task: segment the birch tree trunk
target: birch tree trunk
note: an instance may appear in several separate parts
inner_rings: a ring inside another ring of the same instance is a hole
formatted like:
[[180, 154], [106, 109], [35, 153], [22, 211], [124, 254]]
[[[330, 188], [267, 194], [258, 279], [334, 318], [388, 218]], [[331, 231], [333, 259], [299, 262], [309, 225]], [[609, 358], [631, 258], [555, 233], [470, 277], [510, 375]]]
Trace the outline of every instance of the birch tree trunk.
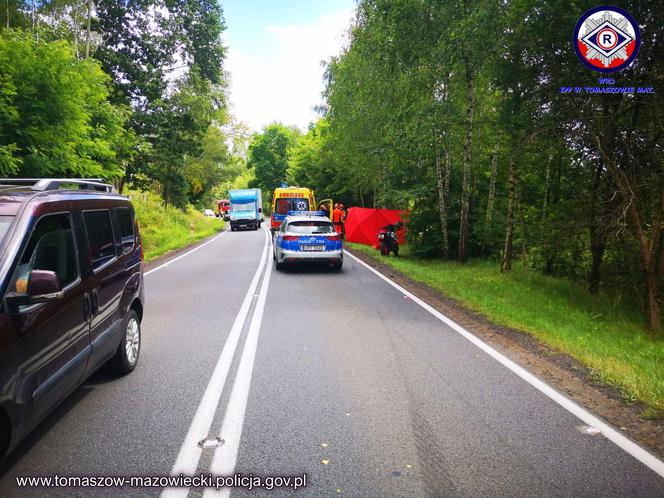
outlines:
[[435, 162], [437, 182], [439, 198], [439, 213], [441, 226], [442, 246], [442, 256], [444, 260], [448, 260], [449, 256], [448, 222], [447, 207], [448, 200], [447, 193], [449, 184], [448, 175], [448, 166], [446, 160], [445, 169], [444, 171], [443, 168], [442, 160], [439, 147], [436, 145], [435, 156]]
[[486, 218], [486, 224], [487, 230], [491, 223], [493, 214], [495, 198], [495, 193], [497, 170], [497, 164], [499, 145], [499, 141], [497, 138], [495, 147], [493, 152], [492, 157], [489, 188], [487, 205]]
[[474, 81], [473, 68], [467, 60], [465, 65], [466, 73], [466, 96], [467, 102], [466, 125], [466, 138], [464, 148], [463, 171], [463, 177], [461, 205], [460, 228], [458, 250], [458, 261], [462, 263], [466, 261], [467, 255], [467, 244], [469, 225], [469, 208], [470, 186], [470, 170], [472, 155], [472, 140], [474, 105]]
[[88, 0], [87, 18], [87, 22], [86, 45], [86, 50], [85, 55], [86, 59], [89, 58], [90, 53], [91, 41], [91, 27], [92, 5], [92, 0]]
[[509, 162], [508, 185], [508, 203], [507, 212], [506, 233], [503, 254], [501, 264], [501, 272], [511, 271], [512, 267], [513, 235], [514, 237], [514, 218], [516, 189], [517, 173], [515, 158], [511, 157]]
[[516, 200], [516, 209], [518, 213], [520, 228], [521, 253], [523, 269], [525, 272], [529, 272], [529, 267], [527, 251], [526, 247], [525, 234], [525, 223], [523, 211], [523, 206], [521, 202], [519, 193], [517, 191]]

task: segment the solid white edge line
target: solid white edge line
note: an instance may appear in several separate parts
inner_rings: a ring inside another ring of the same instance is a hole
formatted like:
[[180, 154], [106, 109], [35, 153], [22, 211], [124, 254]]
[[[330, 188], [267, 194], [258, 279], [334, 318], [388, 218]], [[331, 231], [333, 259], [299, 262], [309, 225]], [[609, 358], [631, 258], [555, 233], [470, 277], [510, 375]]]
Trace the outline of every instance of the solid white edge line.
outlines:
[[346, 250], [343, 250], [346, 254], [401, 292], [463, 337], [471, 342], [518, 376], [587, 424], [599, 429], [604, 436], [630, 455], [664, 478], [664, 462], [654, 455], [616, 430], [612, 427], [547, 384], [491, 347], [486, 343], [443, 314], [360, 259]]
[[179, 256], [155, 268], [143, 273], [144, 277], [145, 276], [164, 268], [177, 261], [200, 249], [205, 246], [215, 241], [229, 231], [228, 229], [224, 230], [212, 239]]
[[[266, 264], [266, 257], [269, 246], [269, 238], [266, 233], [264, 245], [260, 261], [225, 344], [184, 440], [170, 474], [177, 477], [180, 473], [189, 476], [193, 475], [197, 469], [202, 451], [197, 445], [200, 440], [208, 435], [239, 341], [240, 335], [246, 321], [260, 277]], [[165, 488], [161, 493], [161, 498], [185, 498], [188, 494], [190, 488]]]
[[[225, 440], [225, 445], [216, 448], [209, 472], [214, 476], [229, 476], [233, 474], [237, 460], [251, 383], [257, 348], [273, 263], [269, 262], [260, 290], [259, 297], [250, 324], [240, 362], [236, 374], [219, 436]], [[218, 490], [206, 487], [203, 497], [230, 497], [231, 488], [226, 487]]]

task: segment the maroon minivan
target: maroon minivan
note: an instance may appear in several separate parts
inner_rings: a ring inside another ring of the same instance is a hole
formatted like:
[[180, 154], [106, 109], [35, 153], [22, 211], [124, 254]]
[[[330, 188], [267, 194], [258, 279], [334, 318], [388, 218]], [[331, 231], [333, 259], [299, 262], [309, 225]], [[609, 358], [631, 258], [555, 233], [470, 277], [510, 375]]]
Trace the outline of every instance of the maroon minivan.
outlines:
[[144, 293], [143, 287], [141, 242], [130, 201], [99, 180], [24, 180], [0, 180], [0, 290], [2, 297], [0, 312], [0, 459], [20, 442], [31, 429], [90, 375], [109, 360], [119, 373], [130, 373], [136, 366], [140, 351]]

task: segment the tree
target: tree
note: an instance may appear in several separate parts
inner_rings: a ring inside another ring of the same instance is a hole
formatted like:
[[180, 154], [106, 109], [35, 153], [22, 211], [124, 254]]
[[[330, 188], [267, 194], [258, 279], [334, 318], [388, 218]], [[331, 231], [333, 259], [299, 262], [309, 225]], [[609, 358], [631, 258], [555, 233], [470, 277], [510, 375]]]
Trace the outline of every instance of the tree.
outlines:
[[290, 128], [278, 123], [267, 125], [263, 132], [253, 136], [249, 147], [247, 165], [254, 170], [255, 178], [250, 187], [262, 189], [268, 195], [283, 182], [287, 181], [288, 156], [290, 148], [294, 145], [299, 132], [294, 128]]
[[[155, 123], [160, 132], [153, 140], [155, 153], [152, 160], [155, 166], [150, 175], [160, 183], [163, 200], [178, 207], [183, 207], [203, 190], [209, 190], [214, 185], [207, 185], [204, 189], [202, 183], [188, 181], [187, 170], [192, 168], [191, 164], [203, 159], [203, 164], [215, 165], [220, 161], [218, 152], [210, 153], [210, 126], [217, 126], [225, 120], [225, 100], [222, 90], [200, 75], [198, 69], [194, 67], [185, 80], [179, 81], [173, 94], [156, 103]], [[205, 148], [207, 142], [209, 161], [205, 161]], [[188, 179], [206, 177], [200, 172], [198, 176], [190, 175]], [[208, 180], [216, 176], [210, 175]]]
[[[114, 99], [132, 107], [132, 126], [136, 134], [151, 145], [127, 165], [125, 179], [136, 184], [141, 179], [154, 180], [158, 182], [165, 201], [181, 206], [190, 201], [199, 202], [212, 187], [189, 182], [190, 175], [186, 171], [201, 154], [202, 140], [211, 124], [222, 125], [225, 119], [223, 110], [227, 107], [225, 94], [226, 84], [223, 71], [224, 51], [220, 36], [224, 28], [221, 8], [215, 1], [201, 0], [133, 0], [122, 2], [111, 0], [96, 0], [96, 28], [103, 40], [93, 55], [114, 78]], [[211, 181], [216, 176], [212, 175], [206, 178]]]
[[0, 119], [4, 123], [0, 130], [0, 168], [2, 174], [16, 174], [28, 177], [51, 176], [83, 176], [115, 179], [122, 175], [122, 161], [130, 158], [137, 143], [135, 135], [125, 129], [129, 110], [113, 106], [109, 101], [108, 78], [95, 60], [77, 60], [73, 48], [66, 42], [52, 42], [38, 39], [28, 32], [5, 30], [0, 37]]

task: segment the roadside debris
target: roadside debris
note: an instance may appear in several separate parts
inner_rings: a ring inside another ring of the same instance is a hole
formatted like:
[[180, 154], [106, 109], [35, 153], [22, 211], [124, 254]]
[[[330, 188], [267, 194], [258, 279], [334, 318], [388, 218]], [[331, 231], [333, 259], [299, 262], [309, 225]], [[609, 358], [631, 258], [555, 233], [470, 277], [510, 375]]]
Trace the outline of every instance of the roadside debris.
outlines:
[[578, 428], [580, 432], [593, 436], [601, 434], [601, 430], [598, 428], [590, 426], [584, 426], [586, 425], [578, 427]]
[[201, 440], [197, 444], [198, 447], [204, 449], [209, 449], [216, 448], [224, 444], [225, 440], [219, 437], [214, 438], [209, 438]]

